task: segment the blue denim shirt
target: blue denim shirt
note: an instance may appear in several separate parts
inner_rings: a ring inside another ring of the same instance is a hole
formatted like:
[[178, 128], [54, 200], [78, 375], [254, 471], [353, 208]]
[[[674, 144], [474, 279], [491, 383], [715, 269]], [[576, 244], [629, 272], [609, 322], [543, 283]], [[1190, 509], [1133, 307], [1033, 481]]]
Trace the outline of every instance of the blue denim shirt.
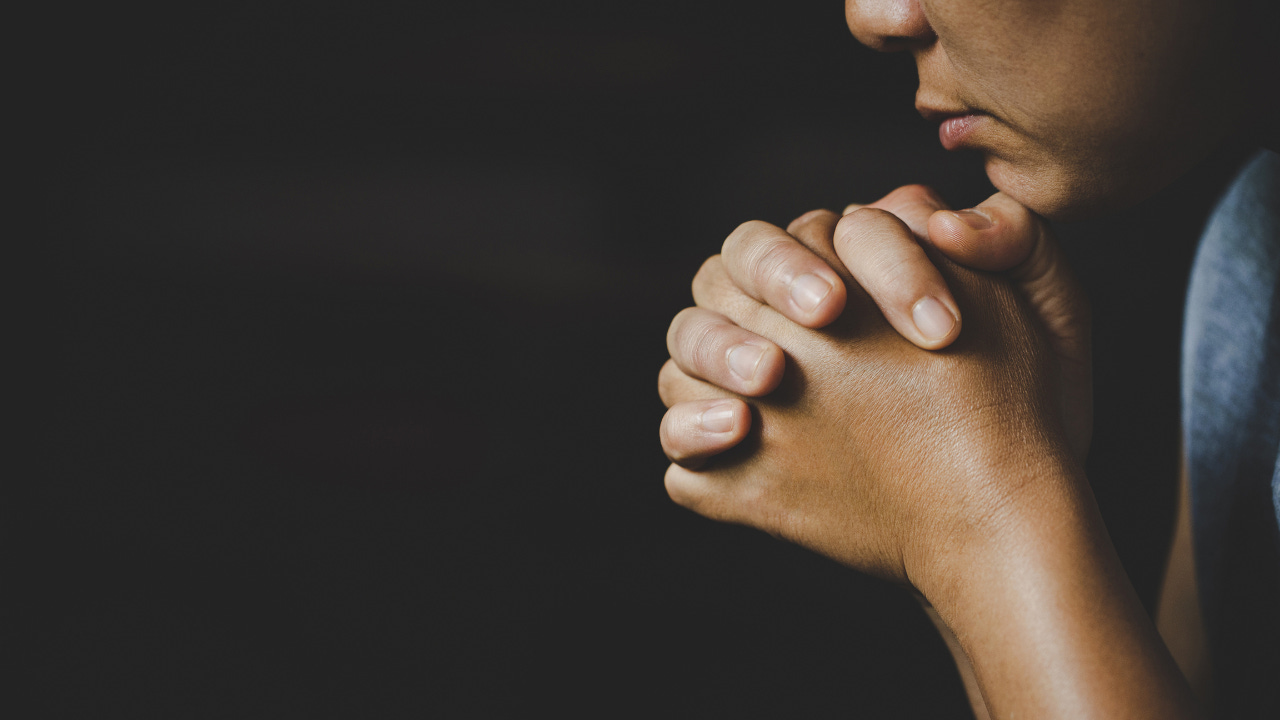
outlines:
[[1280, 718], [1280, 487], [1280, 156], [1265, 150], [1250, 161], [1215, 208], [1197, 251], [1188, 294], [1184, 333], [1182, 376], [1182, 420], [1190, 490], [1197, 579], [1213, 668], [1215, 717]]

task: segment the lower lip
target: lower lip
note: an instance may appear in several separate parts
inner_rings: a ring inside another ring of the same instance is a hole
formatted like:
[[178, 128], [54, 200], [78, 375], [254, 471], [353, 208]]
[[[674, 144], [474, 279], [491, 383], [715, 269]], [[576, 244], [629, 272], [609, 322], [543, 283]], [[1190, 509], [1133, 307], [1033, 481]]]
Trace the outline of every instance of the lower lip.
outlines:
[[949, 118], [942, 122], [939, 128], [939, 137], [944, 149], [953, 150], [963, 147], [967, 138], [974, 132], [983, 116], [979, 114], [968, 114]]

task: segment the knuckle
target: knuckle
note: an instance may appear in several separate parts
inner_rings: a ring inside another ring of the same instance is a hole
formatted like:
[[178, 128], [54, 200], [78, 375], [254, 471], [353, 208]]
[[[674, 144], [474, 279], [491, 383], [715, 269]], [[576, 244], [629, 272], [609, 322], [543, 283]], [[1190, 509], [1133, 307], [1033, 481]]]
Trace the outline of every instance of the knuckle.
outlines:
[[837, 224], [835, 235], [835, 241], [838, 246], [855, 247], [866, 242], [878, 231], [884, 229], [892, 216], [884, 210], [868, 207], [861, 207], [843, 216]]
[[688, 470], [673, 464], [668, 470], [664, 481], [665, 489], [673, 502], [708, 519], [719, 522], [737, 522], [737, 514], [733, 512], [731, 500], [721, 492], [710, 491], [704, 487], [693, 487], [702, 483], [690, 482], [687, 478]]
[[896, 189], [886, 196], [886, 200], [892, 199], [901, 202], [921, 203], [940, 208], [943, 204], [942, 198], [936, 190], [929, 186], [921, 184], [909, 184]]
[[880, 210], [865, 208], [845, 216], [837, 230], [837, 242], [845, 251], [842, 255], [852, 273], [867, 290], [880, 299], [891, 300], [912, 295], [923, 274], [930, 272], [932, 265], [914, 240], [893, 231], [900, 228], [890, 214]]
[[693, 279], [692, 286], [695, 296], [698, 292], [698, 288], [708, 286], [714, 282], [714, 278], [724, 273], [722, 256], [718, 254], [706, 259], [699, 268]]
[[680, 349], [680, 341], [690, 320], [694, 310], [693, 308], [685, 308], [678, 312], [669, 325], [666, 338], [668, 350], [673, 359], [677, 357]]
[[738, 249], [745, 245], [750, 245], [754, 239], [768, 228], [773, 227], [768, 223], [758, 220], [751, 220], [740, 224], [728, 235], [722, 246], [722, 254], [730, 255]]
[[678, 312], [673, 319], [669, 328], [668, 337], [674, 342], [671, 344], [678, 344], [678, 341], [682, 336], [689, 324], [697, 321], [698, 317], [701, 313], [700, 309], [695, 307], [686, 307]]
[[690, 377], [707, 381], [722, 386], [726, 383], [737, 384], [728, 370], [728, 350], [749, 335], [734, 325], [707, 311], [700, 311], [691, 315], [674, 330], [669, 349], [677, 367], [670, 372], [680, 372], [680, 376], [673, 377], [671, 382], [683, 381]]
[[675, 403], [676, 391], [676, 384], [681, 374], [683, 374], [673, 361], [669, 359], [664, 364], [660, 370], [658, 380], [658, 386], [659, 396], [668, 408]]
[[681, 357], [694, 372], [700, 376], [705, 377], [715, 372], [722, 363], [717, 362], [721, 355], [720, 346], [721, 325], [700, 317], [698, 320], [685, 324], [678, 335], [677, 344]]
[[885, 257], [879, 259], [874, 270], [875, 283], [881, 295], [888, 299], [899, 299], [909, 302], [914, 298], [918, 278], [915, 265], [906, 253], [884, 253]]
[[798, 217], [789, 224], [787, 228], [787, 232], [793, 234], [811, 223], [819, 222], [837, 216], [832, 211], [824, 209], [816, 209], [807, 212]]
[[746, 260], [745, 266], [749, 277], [756, 283], [757, 287], [766, 287], [771, 281], [785, 285], [789, 282], [793, 273], [791, 266], [794, 248], [792, 244], [794, 241], [775, 238], [757, 244], [752, 250]]
[[682, 469], [677, 465], [672, 465], [668, 470], [664, 479], [664, 486], [671, 500], [678, 505], [695, 512], [700, 512], [699, 508], [702, 504], [700, 495], [692, 491], [681, 477]]

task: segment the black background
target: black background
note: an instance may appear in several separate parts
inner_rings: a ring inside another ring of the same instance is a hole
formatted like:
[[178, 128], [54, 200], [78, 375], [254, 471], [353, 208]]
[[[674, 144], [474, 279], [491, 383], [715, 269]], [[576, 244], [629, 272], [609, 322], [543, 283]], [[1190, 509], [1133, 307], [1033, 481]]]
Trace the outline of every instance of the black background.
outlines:
[[[61, 717], [470, 717], [526, 715], [537, 708], [568, 716], [963, 717], [968, 711], [945, 649], [907, 593], [750, 530], [713, 524], [671, 504], [663, 491], [656, 379], [668, 320], [688, 303], [692, 273], [741, 220], [785, 222], [809, 209], [870, 200], [905, 182], [931, 183], [959, 207], [990, 194], [978, 157], [946, 154], [911, 106], [915, 79], [910, 58], [873, 55], [848, 36], [839, 2], [546, 2], [539, 3], [238, 2], [53, 8], [37, 27], [41, 164], [34, 184], [49, 267], [51, 359], [35, 489], [31, 628], [43, 715]], [[1097, 416], [1091, 477], [1117, 548], [1149, 608], [1162, 570], [1176, 468], [1178, 328], [1187, 262], [1226, 159], [1122, 216], [1059, 229], [1096, 303]]]

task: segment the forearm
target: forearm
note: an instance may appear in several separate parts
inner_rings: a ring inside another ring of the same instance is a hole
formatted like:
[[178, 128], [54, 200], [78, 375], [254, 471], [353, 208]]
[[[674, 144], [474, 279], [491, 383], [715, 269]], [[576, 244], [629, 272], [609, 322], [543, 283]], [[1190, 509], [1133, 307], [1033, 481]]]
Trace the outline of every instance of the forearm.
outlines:
[[1136, 596], [1105, 531], [1092, 496], [1082, 478], [1038, 478], [1025, 493], [972, 541], [961, 544], [945, 563], [959, 572], [937, 574], [938, 581], [921, 588], [956, 636], [971, 661], [992, 718], [1193, 718], [1194, 706], [1189, 689]]

